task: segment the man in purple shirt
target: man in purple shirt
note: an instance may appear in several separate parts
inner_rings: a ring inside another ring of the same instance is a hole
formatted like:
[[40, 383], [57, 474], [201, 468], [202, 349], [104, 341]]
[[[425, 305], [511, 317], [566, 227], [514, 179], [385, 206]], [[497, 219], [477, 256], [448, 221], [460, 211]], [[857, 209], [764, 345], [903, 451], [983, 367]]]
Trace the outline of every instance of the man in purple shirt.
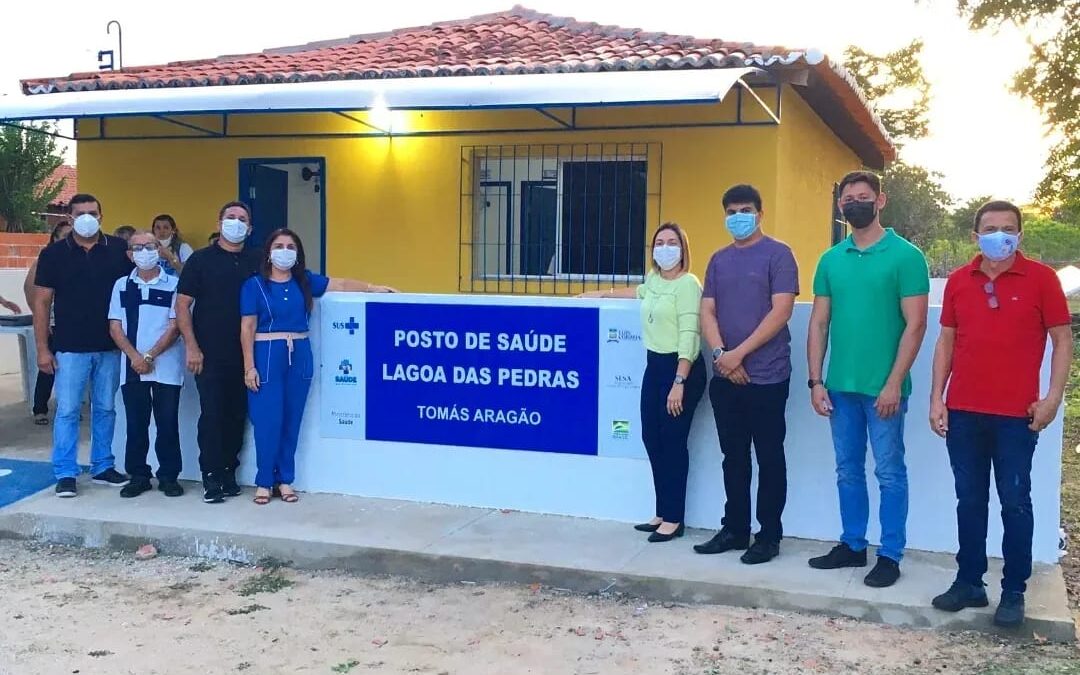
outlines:
[[[700, 313], [703, 338], [711, 349], [714, 371], [709, 390], [723, 458], [726, 501], [722, 528], [709, 542], [693, 547], [697, 553], [712, 554], [746, 549], [740, 560], [747, 564], [765, 563], [777, 556], [782, 535], [781, 517], [786, 500], [785, 415], [791, 372], [789, 322], [799, 290], [797, 264], [789, 246], [763, 234], [760, 226], [764, 215], [760, 193], [750, 185], [735, 185], [724, 194], [722, 202], [726, 215], [726, 225], [735, 242], [713, 254], [707, 269]], [[750, 546], [751, 444], [756, 451], [759, 469], [756, 517], [761, 527]]]

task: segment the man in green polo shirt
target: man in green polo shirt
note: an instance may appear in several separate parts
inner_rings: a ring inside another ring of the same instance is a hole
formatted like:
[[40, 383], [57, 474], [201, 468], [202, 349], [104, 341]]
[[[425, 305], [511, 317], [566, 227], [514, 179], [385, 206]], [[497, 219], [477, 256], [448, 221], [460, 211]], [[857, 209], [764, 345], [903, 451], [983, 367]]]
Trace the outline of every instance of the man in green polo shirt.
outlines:
[[[844, 177], [839, 186], [839, 205], [853, 234], [824, 253], [819, 262], [813, 284], [815, 298], [810, 322], [807, 351], [812, 405], [817, 413], [830, 419], [836, 460], [837, 482], [843, 531], [839, 544], [826, 555], [810, 559], [809, 566], [820, 569], [867, 566], [869, 501], [865, 475], [865, 460], [868, 437], [873, 454], [880, 491], [881, 542], [876, 566], [863, 580], [871, 587], [889, 587], [901, 576], [899, 567], [906, 541], [908, 490], [903, 437], [903, 421], [911, 388], [909, 372], [921, 345], [926, 327], [929, 286], [928, 269], [923, 252], [890, 229], [882, 228], [878, 215], [887, 202], [877, 175], [860, 170]], [[827, 344], [830, 355], [827, 378], [821, 379]]]

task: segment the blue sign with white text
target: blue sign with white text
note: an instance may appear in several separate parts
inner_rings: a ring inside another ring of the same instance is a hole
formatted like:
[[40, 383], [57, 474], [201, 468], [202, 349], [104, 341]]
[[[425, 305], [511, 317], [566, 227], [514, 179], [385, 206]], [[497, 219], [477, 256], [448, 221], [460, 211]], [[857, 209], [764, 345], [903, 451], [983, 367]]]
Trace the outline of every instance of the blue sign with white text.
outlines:
[[366, 439], [374, 440], [597, 455], [599, 340], [599, 313], [597, 308], [371, 302], [366, 304]]

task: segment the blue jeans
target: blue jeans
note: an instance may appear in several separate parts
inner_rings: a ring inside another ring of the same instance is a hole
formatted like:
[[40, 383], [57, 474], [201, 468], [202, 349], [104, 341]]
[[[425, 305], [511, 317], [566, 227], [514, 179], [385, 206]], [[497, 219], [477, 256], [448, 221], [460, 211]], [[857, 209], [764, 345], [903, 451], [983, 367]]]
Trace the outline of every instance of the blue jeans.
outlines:
[[77, 461], [78, 451], [80, 410], [84, 394], [89, 383], [91, 398], [91, 475], [97, 475], [115, 466], [112, 449], [115, 421], [115, 400], [120, 378], [120, 355], [118, 351], [84, 353], [60, 352], [55, 354], [57, 365], [54, 385], [57, 405], [54, 423], [54, 443], [52, 457], [55, 478], [60, 479], [77, 477], [80, 471]]
[[987, 570], [986, 541], [987, 536], [990, 471], [992, 466], [1001, 508], [1004, 564], [1002, 590], [1024, 592], [1032, 570], [1033, 511], [1030, 495], [1030, 473], [1038, 434], [1029, 428], [1027, 419], [949, 410], [949, 431], [946, 440], [954, 476], [957, 499], [958, 553], [956, 557], [958, 567], [957, 580], [982, 587], [982, 578]]
[[869, 514], [869, 501], [865, 473], [865, 461], [868, 437], [875, 461], [875, 473], [880, 489], [880, 510], [881, 540], [878, 555], [900, 562], [906, 542], [906, 521], [908, 510], [908, 488], [903, 431], [908, 399], [902, 399], [899, 411], [888, 419], [880, 419], [874, 407], [876, 398], [866, 395], [829, 391], [833, 409], [830, 419], [836, 459], [837, 482], [843, 531], [840, 541], [856, 552], [868, 547], [866, 536]]

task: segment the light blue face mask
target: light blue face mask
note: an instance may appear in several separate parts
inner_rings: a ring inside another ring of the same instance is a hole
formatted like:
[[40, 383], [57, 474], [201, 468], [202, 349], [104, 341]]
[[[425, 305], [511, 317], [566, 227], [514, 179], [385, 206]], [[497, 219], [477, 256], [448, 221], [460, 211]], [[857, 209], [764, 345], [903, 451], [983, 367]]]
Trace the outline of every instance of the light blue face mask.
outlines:
[[744, 240], [751, 236], [757, 228], [757, 215], [750, 213], [739, 213], [730, 214], [726, 216], [725, 225], [735, 240]]
[[978, 235], [978, 245], [985, 258], [995, 262], [1007, 259], [1017, 251], [1019, 242], [1019, 235], [1000, 231]]

